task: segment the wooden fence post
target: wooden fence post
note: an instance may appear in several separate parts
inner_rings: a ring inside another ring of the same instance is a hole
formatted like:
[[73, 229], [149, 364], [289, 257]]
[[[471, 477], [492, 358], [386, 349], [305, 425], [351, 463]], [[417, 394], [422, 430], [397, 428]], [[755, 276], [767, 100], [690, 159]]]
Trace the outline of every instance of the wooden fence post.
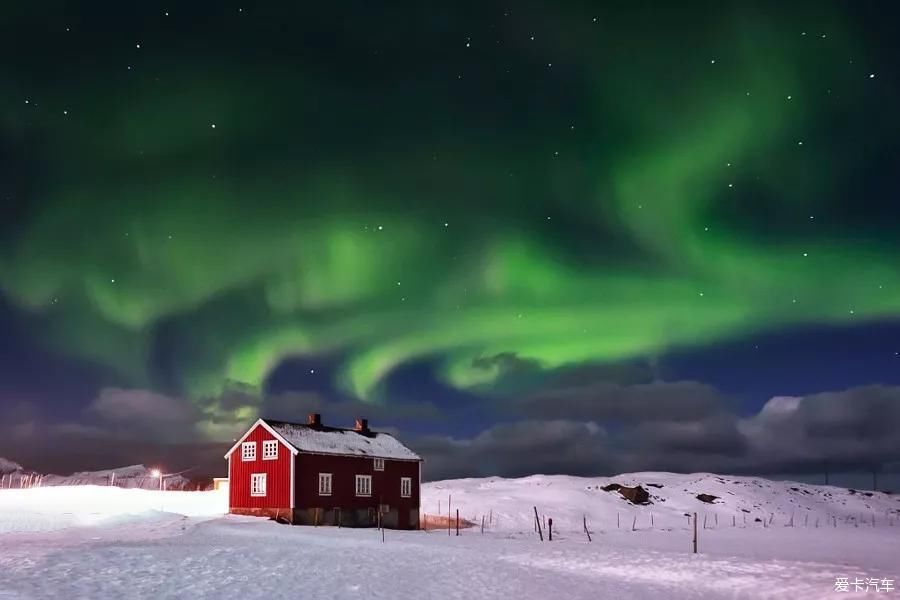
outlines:
[[483, 536], [484, 531], [485, 517], [486, 516], [482, 515], [481, 524], [481, 533]]
[[620, 516], [618, 512], [617, 513], [617, 528], [620, 528]]
[[583, 514], [583, 523], [584, 531], [586, 534], [589, 542], [592, 542], [591, 538], [586, 522], [586, 516], [587, 515]]
[[633, 520], [632, 531], [636, 531], [636, 515], [634, 515]]
[[538, 531], [539, 537], [540, 537], [540, 541], [543, 541], [543, 536], [541, 528], [540, 518], [539, 518], [537, 510], [535, 505], [534, 510], [535, 520]]
[[551, 517], [548, 521], [548, 541], [552, 541], [552, 528], [553, 522]]
[[456, 512], [456, 536], [459, 536], [459, 510], [457, 507]]
[[448, 519], [447, 526], [448, 536], [452, 535], [451, 534], [451, 520], [452, 522], [451, 505], [452, 495], [448, 495]]
[[693, 553], [697, 554], [698, 550], [697, 529], [697, 514], [696, 511], [693, 515]]

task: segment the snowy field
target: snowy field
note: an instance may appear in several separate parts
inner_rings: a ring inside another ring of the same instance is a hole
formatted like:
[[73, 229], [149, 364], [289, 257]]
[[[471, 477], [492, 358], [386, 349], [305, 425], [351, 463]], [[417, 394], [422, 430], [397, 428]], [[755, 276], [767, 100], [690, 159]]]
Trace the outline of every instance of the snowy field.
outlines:
[[[788, 483], [707, 475], [640, 474], [611, 478], [532, 477], [516, 480], [488, 479], [435, 482], [423, 487], [424, 511], [446, 513], [446, 495], [452, 495], [451, 509], [480, 525], [450, 537], [446, 531], [412, 532], [386, 531], [384, 544], [379, 531], [285, 526], [250, 517], [223, 516], [225, 500], [218, 492], [164, 492], [91, 486], [0, 490], [0, 599], [77, 598], [353, 598], [440, 599], [483, 598], [759, 598], [900, 597], [900, 592], [835, 592], [835, 578], [857, 579], [900, 579], [900, 527], [897, 497]], [[634, 507], [615, 493], [598, 489], [610, 481], [652, 483], [653, 504]], [[533, 528], [533, 505], [543, 517], [554, 518], [554, 542], [539, 542]], [[707, 529], [700, 528], [700, 554], [691, 555], [691, 534], [684, 511], [706, 516]], [[696, 499], [697, 492], [720, 496], [720, 503], [708, 505]], [[594, 541], [588, 542], [582, 526], [586, 518]], [[481, 514], [486, 516], [486, 532], [480, 533]], [[754, 520], [768, 514], [770, 525]], [[804, 517], [819, 518], [819, 528]]]

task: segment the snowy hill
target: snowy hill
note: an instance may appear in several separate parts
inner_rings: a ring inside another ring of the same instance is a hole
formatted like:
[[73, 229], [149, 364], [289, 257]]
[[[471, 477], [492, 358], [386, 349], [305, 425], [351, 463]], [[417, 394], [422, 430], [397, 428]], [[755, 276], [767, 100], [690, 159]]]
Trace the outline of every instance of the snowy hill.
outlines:
[[[154, 470], [144, 465], [133, 465], [114, 469], [78, 472], [67, 476], [47, 475], [42, 480], [41, 486], [113, 485], [117, 487], [128, 488], [159, 489], [160, 485], [159, 478], [154, 475]], [[180, 475], [164, 477], [164, 485], [166, 490], [179, 490], [184, 489], [188, 486], [189, 480]]]
[[[883, 493], [749, 477], [645, 472], [594, 478], [536, 475], [517, 479], [492, 478], [439, 481], [423, 484], [422, 504], [424, 513], [447, 515], [448, 496], [453, 514], [459, 509], [461, 517], [480, 524], [482, 514], [487, 516], [486, 526], [509, 532], [533, 532], [534, 506], [542, 517], [553, 518], [556, 531], [582, 532], [585, 519], [592, 530], [671, 528], [686, 528], [689, 524], [687, 514], [697, 513], [701, 523], [706, 519], [707, 527], [756, 526], [834, 527], [835, 523], [870, 526], [874, 517], [876, 525], [895, 523], [900, 534], [900, 496]], [[635, 505], [615, 490], [604, 491], [611, 484], [641, 487], [650, 494], [647, 504]]]
[[[20, 464], [0, 457], [0, 488], [94, 485], [107, 486], [111, 485], [124, 488], [160, 489], [160, 482], [153, 469], [143, 465], [135, 465], [105, 470], [76, 472], [70, 475], [43, 475], [24, 468]], [[171, 475], [164, 478], [165, 490], [183, 490], [189, 488], [191, 481], [180, 475]]]
[[0, 475], [3, 475], [16, 472], [23, 472], [24, 468], [17, 463], [7, 459], [0, 457]]

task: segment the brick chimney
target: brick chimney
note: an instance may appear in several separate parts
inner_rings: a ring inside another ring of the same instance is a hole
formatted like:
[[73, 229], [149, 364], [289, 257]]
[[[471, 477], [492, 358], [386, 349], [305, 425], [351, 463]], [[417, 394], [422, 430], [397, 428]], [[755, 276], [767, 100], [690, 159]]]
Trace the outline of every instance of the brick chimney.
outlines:
[[369, 433], [368, 420], [363, 418], [357, 418], [355, 422], [354, 431], [361, 433]]
[[310, 413], [307, 417], [307, 425], [317, 427], [321, 426], [321, 415], [318, 413]]

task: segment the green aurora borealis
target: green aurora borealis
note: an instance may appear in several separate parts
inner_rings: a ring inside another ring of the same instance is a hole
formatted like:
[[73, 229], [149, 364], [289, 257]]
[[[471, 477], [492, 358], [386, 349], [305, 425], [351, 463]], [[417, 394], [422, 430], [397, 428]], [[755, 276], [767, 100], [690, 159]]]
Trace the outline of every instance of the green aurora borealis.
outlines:
[[872, 37], [861, 36], [855, 17], [812, 4], [768, 11], [719, 7], [718, 12], [642, 8], [620, 11], [568, 4], [542, 20], [535, 11], [486, 5], [432, 16], [426, 8], [348, 15], [323, 9], [293, 27], [278, 27], [295, 15], [262, 8], [219, 8], [207, 18], [153, 7], [114, 27], [116, 17], [75, 12], [42, 21], [35, 11], [7, 17], [1, 33], [40, 31], [1, 43], [5, 53], [17, 44], [17, 58], [0, 68], [4, 91], [1, 118], [7, 203], [18, 207], [2, 233], [0, 284], [35, 338], [49, 348], [102, 366], [119, 385], [168, 389], [200, 399], [214, 397], [233, 382], [259, 390], [270, 372], [286, 357], [335, 356], [339, 389], [367, 401], [389, 401], [380, 385], [395, 367], [426, 358], [440, 365], [439, 376], [454, 387], [492, 390], [502, 372], [476, 359], [512, 353], [549, 371], [567, 366], [653, 356], [788, 326], [884, 319], [900, 315], [895, 211], [884, 210], [899, 94]]

